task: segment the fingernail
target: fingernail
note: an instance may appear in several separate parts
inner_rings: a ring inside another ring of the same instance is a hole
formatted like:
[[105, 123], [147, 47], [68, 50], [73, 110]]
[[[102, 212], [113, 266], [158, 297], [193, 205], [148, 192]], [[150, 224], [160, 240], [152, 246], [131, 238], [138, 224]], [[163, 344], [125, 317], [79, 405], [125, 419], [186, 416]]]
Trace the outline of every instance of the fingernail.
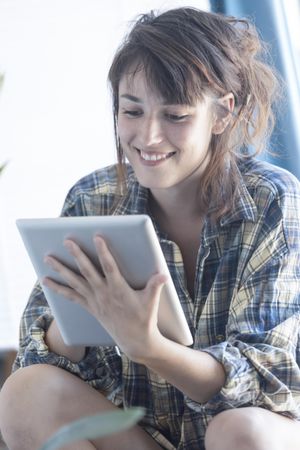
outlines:
[[94, 242], [97, 243], [102, 244], [103, 242], [103, 238], [101, 236], [97, 235], [95, 236], [94, 237]]
[[48, 265], [52, 267], [54, 266], [54, 263], [51, 257], [47, 256], [44, 257], [44, 262]]
[[67, 247], [67, 250], [71, 251], [73, 249], [73, 245], [71, 241], [64, 241], [64, 245], [66, 249]]

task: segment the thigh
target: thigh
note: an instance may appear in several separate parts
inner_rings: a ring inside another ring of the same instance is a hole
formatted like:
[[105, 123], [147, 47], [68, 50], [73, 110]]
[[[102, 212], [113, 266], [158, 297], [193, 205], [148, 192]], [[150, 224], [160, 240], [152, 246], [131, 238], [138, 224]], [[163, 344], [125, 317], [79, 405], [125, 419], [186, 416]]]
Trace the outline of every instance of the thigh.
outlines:
[[262, 408], [254, 407], [247, 407], [230, 410], [227, 410], [217, 415], [211, 422], [208, 427], [206, 435], [206, 450], [267, 450], [299, 450], [300, 434], [300, 422]]
[[[67, 423], [85, 416], [103, 412], [117, 410], [117, 408], [101, 394], [79, 378], [62, 369], [47, 365], [34, 365], [19, 370], [10, 377], [5, 384], [1, 393], [0, 406], [0, 418], [3, 435], [9, 444], [9, 439], [17, 439], [22, 442], [32, 443], [32, 449], [37, 448], [60, 427]], [[148, 450], [156, 450], [160, 448], [150, 436], [136, 425], [129, 430], [102, 441], [98, 440], [92, 441], [96, 448], [113, 450], [119, 448], [121, 441], [123, 450], [134, 448], [129, 446], [130, 440], [136, 442], [136, 448]], [[12, 448], [18, 448], [18, 445], [11, 445]]]

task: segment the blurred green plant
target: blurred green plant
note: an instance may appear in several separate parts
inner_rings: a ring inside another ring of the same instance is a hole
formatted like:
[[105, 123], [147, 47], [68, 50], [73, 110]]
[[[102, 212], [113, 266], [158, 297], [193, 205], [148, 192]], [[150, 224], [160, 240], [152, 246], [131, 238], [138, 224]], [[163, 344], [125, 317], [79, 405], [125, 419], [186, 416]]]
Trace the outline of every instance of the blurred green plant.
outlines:
[[[89, 416], [83, 418], [68, 424], [59, 429], [39, 450], [55, 450], [77, 441], [94, 439], [117, 433], [129, 428], [138, 422], [144, 416], [144, 408], [135, 407], [127, 410], [121, 410]], [[120, 448], [123, 446], [120, 442]]]
[[7, 164], [7, 162], [6, 162], [0, 165], [0, 176], [1, 174], [5, 168]]

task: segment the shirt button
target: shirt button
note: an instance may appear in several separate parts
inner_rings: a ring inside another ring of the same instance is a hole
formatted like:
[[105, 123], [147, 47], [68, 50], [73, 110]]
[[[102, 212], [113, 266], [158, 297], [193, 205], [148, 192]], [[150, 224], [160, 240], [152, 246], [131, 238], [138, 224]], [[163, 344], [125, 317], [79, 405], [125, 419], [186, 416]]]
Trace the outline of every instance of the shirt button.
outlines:
[[225, 336], [221, 334], [220, 334], [216, 336], [216, 341], [219, 343], [223, 342], [224, 340], [225, 342]]

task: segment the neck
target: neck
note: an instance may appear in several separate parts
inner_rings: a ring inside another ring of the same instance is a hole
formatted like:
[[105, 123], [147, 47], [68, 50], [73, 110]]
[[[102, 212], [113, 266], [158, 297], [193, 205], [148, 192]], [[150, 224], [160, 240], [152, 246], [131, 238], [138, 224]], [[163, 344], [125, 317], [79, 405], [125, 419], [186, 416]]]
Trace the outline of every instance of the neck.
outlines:
[[185, 190], [180, 187], [174, 187], [166, 189], [155, 189], [151, 190], [150, 203], [150, 207], [154, 216], [156, 212], [167, 219], [172, 220], [179, 218], [194, 219], [198, 217], [203, 217], [206, 209], [200, 203], [198, 193], [199, 187], [188, 186]]
[[184, 230], [194, 227], [197, 229], [202, 226], [205, 213], [197, 201], [197, 196], [191, 192], [186, 196], [183, 195], [182, 190], [177, 193], [163, 192], [164, 193], [151, 192], [150, 205], [151, 212], [161, 229], [169, 234], [174, 235], [180, 234]]

